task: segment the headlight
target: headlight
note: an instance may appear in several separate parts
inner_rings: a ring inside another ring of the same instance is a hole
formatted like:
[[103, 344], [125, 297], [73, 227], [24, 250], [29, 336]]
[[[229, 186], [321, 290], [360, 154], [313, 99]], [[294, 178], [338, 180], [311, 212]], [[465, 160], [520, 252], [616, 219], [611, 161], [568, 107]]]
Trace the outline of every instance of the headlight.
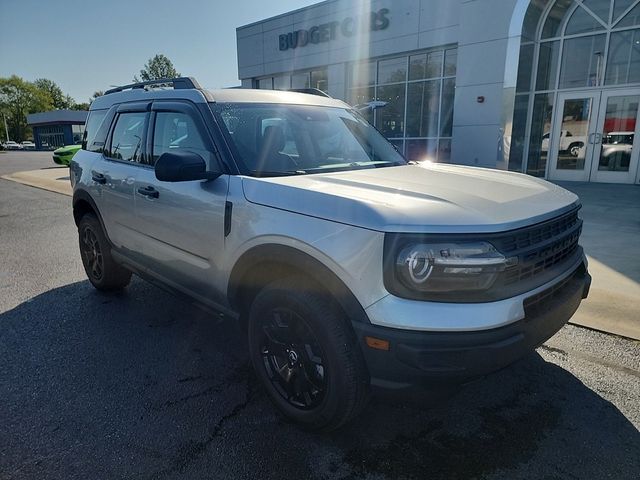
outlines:
[[456, 300], [456, 294], [477, 293], [491, 289], [501, 272], [518, 263], [518, 257], [508, 258], [496, 249], [491, 243], [483, 241], [419, 241], [404, 241], [387, 243], [385, 250], [385, 284], [390, 292], [403, 297], [443, 300], [449, 299]]

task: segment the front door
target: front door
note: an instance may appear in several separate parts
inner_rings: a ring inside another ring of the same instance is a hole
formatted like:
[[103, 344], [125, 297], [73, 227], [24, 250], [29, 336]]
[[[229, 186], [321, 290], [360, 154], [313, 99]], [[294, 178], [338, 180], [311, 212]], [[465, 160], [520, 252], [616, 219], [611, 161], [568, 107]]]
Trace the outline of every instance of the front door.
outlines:
[[560, 93], [558, 98], [549, 154], [549, 178], [553, 180], [587, 181], [617, 183], [634, 183], [637, 178], [640, 148], [636, 148], [637, 140], [636, 130], [640, 101], [640, 89], [628, 90], [590, 91]]

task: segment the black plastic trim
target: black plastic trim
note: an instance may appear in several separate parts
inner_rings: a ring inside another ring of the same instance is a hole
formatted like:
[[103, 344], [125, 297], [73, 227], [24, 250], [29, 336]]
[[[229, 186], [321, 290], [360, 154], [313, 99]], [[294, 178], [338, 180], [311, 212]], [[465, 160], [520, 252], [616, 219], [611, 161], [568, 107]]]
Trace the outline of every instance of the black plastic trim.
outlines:
[[[588, 292], [591, 279], [583, 262], [566, 279], [524, 301], [525, 315], [524, 319], [502, 327], [482, 331], [438, 332], [411, 331], [364, 324], [353, 324], [374, 385], [378, 387], [393, 389], [405, 389], [417, 386], [432, 386], [439, 383], [464, 383], [499, 370], [511, 364], [531, 352], [561, 329], [573, 315]], [[388, 352], [369, 348], [364, 340], [365, 335], [389, 341], [391, 346]]]

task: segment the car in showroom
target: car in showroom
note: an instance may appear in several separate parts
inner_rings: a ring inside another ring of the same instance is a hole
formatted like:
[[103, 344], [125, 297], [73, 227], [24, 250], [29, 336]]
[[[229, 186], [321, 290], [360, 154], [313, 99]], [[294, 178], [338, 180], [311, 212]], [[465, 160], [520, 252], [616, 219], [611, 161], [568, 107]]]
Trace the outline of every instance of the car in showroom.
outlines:
[[248, 354], [259, 381], [281, 414], [309, 429], [331, 431], [359, 415], [372, 392], [383, 391], [409, 396], [417, 389], [435, 390], [461, 384], [504, 368], [533, 351], [565, 325], [589, 293], [590, 279], [586, 258], [579, 242], [582, 226], [579, 197], [558, 186], [524, 174], [463, 166], [409, 162], [354, 108], [327, 95], [251, 89], [204, 90], [190, 77], [143, 82], [112, 89], [92, 102], [81, 148], [70, 164], [73, 216], [77, 226], [80, 256], [88, 279], [98, 291], [116, 291], [126, 288], [134, 274], [238, 323], [248, 336]]
[[71, 160], [77, 152], [81, 149], [81, 144], [73, 145], [64, 146], [54, 150], [53, 155], [53, 162], [59, 165], [69, 166]]

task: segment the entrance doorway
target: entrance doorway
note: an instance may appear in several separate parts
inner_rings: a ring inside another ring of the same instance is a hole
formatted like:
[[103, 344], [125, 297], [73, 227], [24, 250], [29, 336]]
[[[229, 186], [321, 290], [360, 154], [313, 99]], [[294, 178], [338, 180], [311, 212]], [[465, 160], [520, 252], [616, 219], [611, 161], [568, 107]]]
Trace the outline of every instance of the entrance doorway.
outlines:
[[552, 132], [547, 142], [551, 142], [549, 146], [549, 178], [553, 180], [587, 181], [613, 183], [635, 183], [638, 178], [638, 166], [640, 154], [640, 146], [638, 142], [638, 116], [640, 112], [640, 88], [597, 91], [589, 90], [559, 93], [557, 98]]

